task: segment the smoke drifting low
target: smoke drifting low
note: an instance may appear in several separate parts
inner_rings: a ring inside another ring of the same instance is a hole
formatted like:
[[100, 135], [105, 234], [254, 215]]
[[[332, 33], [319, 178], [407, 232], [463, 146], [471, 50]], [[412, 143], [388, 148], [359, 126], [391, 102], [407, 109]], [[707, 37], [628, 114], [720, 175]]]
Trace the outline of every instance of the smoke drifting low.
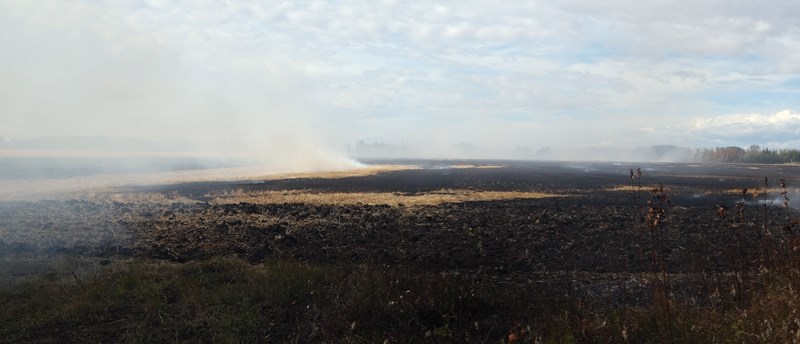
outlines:
[[536, 149], [526, 146], [509, 147], [505, 146], [482, 146], [467, 144], [463, 144], [451, 146], [434, 146], [407, 144], [397, 145], [382, 143], [367, 143], [361, 140], [350, 148], [350, 156], [367, 159], [394, 158], [398, 159], [417, 158], [440, 159], [509, 159], [534, 160], [587, 161], [670, 162], [691, 162], [693, 156], [690, 148], [667, 145], [660, 145], [645, 147], [588, 147], [578, 148], [556, 147], [541, 147]]
[[[223, 54], [225, 40], [197, 26], [197, 32], [156, 28], [143, 17], [112, 8], [100, 12], [91, 6], [67, 5], [56, 3], [45, 6], [0, 3], [0, 40], [4, 53], [0, 55], [3, 77], [0, 81], [0, 137], [4, 137], [3, 155], [33, 155], [66, 156], [76, 155], [75, 150], [58, 144], [43, 144], [32, 152], [30, 147], [14, 147], [13, 143], [39, 138], [63, 138], [62, 142], [80, 142], [80, 157], [169, 156], [233, 159], [264, 167], [266, 172], [285, 172], [351, 168], [358, 164], [330, 148], [310, 126], [316, 115], [304, 107], [303, 84], [307, 74], [302, 67], [287, 59], [271, 58], [266, 54], [255, 57], [231, 47]], [[91, 137], [102, 137], [93, 147]]]
[[[767, 139], [786, 143], [800, 117], [793, 111], [783, 110], [772, 116], [726, 115], [703, 120], [707, 113], [737, 113], [699, 100], [720, 84], [726, 90], [753, 87], [746, 77], [733, 88], [728, 77], [743, 68], [704, 70], [710, 66], [738, 66], [734, 63], [710, 64], [704, 54], [698, 59], [653, 61], [655, 54], [640, 56], [639, 47], [610, 56], [590, 54], [595, 43], [582, 41], [598, 28], [560, 23], [616, 22], [617, 11], [583, 12], [571, 5], [543, 4], [550, 12], [518, 3], [500, 7], [477, 3], [436, 7], [426, 3], [324, 2], [179, 2], [155, 0], [107, 2], [24, 1], [0, 0], [0, 156], [212, 158], [263, 167], [264, 173], [344, 169], [359, 166], [352, 158], [446, 158], [657, 161], [683, 161], [686, 152], [631, 148], [667, 143], [694, 147], [760, 144]], [[646, 37], [651, 19], [643, 20], [630, 33], [617, 38], [621, 48], [633, 41], [669, 41]], [[756, 142], [745, 135], [730, 143], [729, 136], [762, 122]], [[780, 109], [793, 107], [797, 98], [783, 91], [779, 94], [792, 100]], [[25, 146], [37, 138], [48, 138], [51, 144]], [[713, 98], [738, 100], [738, 94], [720, 93]], [[694, 19], [680, 17], [673, 23], [678, 29]], [[541, 27], [563, 27], [540, 38]], [[220, 167], [217, 160], [204, 167]], [[390, 142], [376, 148], [374, 142]], [[724, 132], [723, 138], [709, 133]]]

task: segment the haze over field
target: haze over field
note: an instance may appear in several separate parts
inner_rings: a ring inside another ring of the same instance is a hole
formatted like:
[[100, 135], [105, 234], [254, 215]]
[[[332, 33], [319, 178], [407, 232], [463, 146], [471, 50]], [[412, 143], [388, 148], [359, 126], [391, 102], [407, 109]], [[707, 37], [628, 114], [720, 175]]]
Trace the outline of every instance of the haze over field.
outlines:
[[358, 141], [416, 148], [414, 155], [426, 157], [506, 157], [547, 147], [574, 149], [584, 147], [633, 147], [672, 144], [695, 147], [759, 144], [770, 148], [800, 148], [800, 28], [796, 16], [800, 9], [798, 1], [565, 1], [450, 2], [406, 1], [292, 1], [257, 4], [245, 2], [120, 1], [109, 3], [89, 1], [0, 1], [0, 135], [9, 143], [37, 138], [98, 137], [135, 142], [136, 149], [202, 152], [217, 156], [250, 158], [299, 170], [342, 168], [354, 165], [346, 156]]

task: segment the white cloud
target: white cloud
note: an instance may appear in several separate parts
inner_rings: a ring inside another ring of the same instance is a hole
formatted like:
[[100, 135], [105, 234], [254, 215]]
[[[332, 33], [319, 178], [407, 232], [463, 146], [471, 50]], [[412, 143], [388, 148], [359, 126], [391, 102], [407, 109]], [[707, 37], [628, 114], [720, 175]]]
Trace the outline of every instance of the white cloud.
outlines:
[[441, 2], [409, 1], [280, 1], [263, 3], [235, 2], [136, 1], [107, 3], [47, 1], [25, 2], [0, 0], [0, 73], [0, 136], [15, 137], [104, 134], [159, 139], [181, 138], [233, 145], [277, 144], [269, 139], [294, 127], [310, 136], [334, 137], [338, 144], [370, 137], [391, 140], [447, 141], [453, 143], [543, 145], [648, 144], [665, 143], [657, 130], [649, 132], [638, 128], [662, 128], [665, 124], [692, 123], [693, 134], [724, 141], [723, 133], [737, 140], [742, 130], [760, 134], [780, 125], [791, 128], [795, 122], [759, 126], [740, 117], [717, 114], [747, 112], [766, 113], [777, 108], [800, 108], [800, 91], [785, 86], [800, 75], [800, 26], [795, 22], [800, 6], [796, 1], [651, 1], [615, 0], [598, 2], [572, 1]]
[[642, 127], [638, 129], [645, 137], [654, 138], [659, 137], [664, 139], [663, 143], [675, 143], [681, 145], [693, 147], [726, 146], [748, 147], [754, 144], [775, 149], [790, 148], [800, 148], [797, 138], [800, 134], [800, 111], [786, 109], [772, 114], [752, 113], [729, 114], [725, 115], [696, 117], [685, 121], [676, 121], [654, 127]]
[[771, 115], [757, 114], [735, 114], [704, 118], [697, 118], [691, 124], [690, 130], [697, 131], [713, 132], [719, 135], [739, 135], [744, 136], [758, 134], [772, 134], [790, 132], [788, 133], [800, 134], [800, 113], [787, 109]]

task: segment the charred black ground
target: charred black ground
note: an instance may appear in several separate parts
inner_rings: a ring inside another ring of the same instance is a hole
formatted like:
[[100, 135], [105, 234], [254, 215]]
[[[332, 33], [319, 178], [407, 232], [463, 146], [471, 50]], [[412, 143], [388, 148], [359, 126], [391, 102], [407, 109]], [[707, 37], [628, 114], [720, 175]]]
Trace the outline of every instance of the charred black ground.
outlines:
[[[468, 275], [493, 283], [512, 283], [524, 290], [556, 291], [566, 288], [583, 297], [612, 300], [612, 304], [644, 305], [653, 300], [644, 281], [636, 280], [635, 273], [669, 273], [672, 293], [677, 300], [702, 300], [724, 284], [697, 283], [697, 277], [757, 270], [762, 265], [763, 231], [754, 229], [768, 217], [776, 229], [798, 217], [795, 211], [781, 207], [779, 178], [787, 181], [789, 198], [796, 194], [792, 186], [800, 185], [800, 168], [793, 166], [718, 164], [543, 162], [497, 161], [403, 161], [423, 168], [336, 179], [309, 178], [240, 182], [213, 182], [127, 188], [126, 194], [163, 195], [171, 202], [76, 200], [0, 203], [0, 256], [7, 261], [69, 256], [97, 257], [101, 259], [144, 257], [183, 262], [235, 256], [255, 264], [276, 259], [322, 265], [363, 264], [407, 271]], [[214, 196], [235, 190], [242, 193], [265, 191], [302, 190], [315, 193], [376, 192], [415, 195], [444, 189], [547, 192], [558, 197], [401, 206], [354, 204], [214, 204]], [[669, 200], [657, 239], [645, 222], [654, 186], [661, 184]], [[792, 229], [772, 232], [776, 245], [787, 245], [793, 236]], [[736, 202], [742, 202], [749, 226], [733, 218]], [[752, 190], [763, 189], [767, 177], [766, 195], [752, 197]], [[631, 179], [630, 170], [641, 169], [641, 179]], [[656, 267], [652, 253], [656, 251], [663, 266]], [[472, 168], [453, 168], [468, 163]], [[719, 208], [728, 209], [724, 218]]]
[[[725, 270], [724, 240], [708, 239], [727, 233], [716, 212], [720, 205], [730, 208], [743, 199], [752, 205], [761, 199], [739, 194], [735, 190], [762, 188], [764, 176], [774, 183], [767, 197], [774, 203], [770, 210], [779, 221], [786, 213], [775, 200], [779, 195], [778, 179], [800, 180], [800, 167], [784, 166], [529, 162], [501, 161], [476, 162], [497, 168], [450, 168], [461, 161], [404, 161], [424, 168], [356, 177], [329, 179], [291, 179], [255, 182], [218, 182], [130, 188], [129, 193], [156, 192], [185, 200], [164, 205], [159, 203], [79, 200], [0, 203], [0, 254], [6, 257], [61, 254], [104, 255], [122, 253], [183, 261], [217, 255], [234, 254], [255, 261], [276, 257], [316, 261], [382, 262], [411, 265], [427, 269], [471, 269], [484, 267], [509, 271], [566, 271], [625, 272], [638, 271], [637, 256], [641, 244], [637, 213], [646, 207], [651, 185], [663, 184], [669, 197], [668, 216], [669, 230], [665, 247], [669, 252], [670, 272], [685, 272], [697, 269]], [[425, 206], [261, 204], [208, 205], [212, 195], [234, 189], [245, 192], [268, 190], [303, 190], [317, 193], [340, 192], [388, 192], [411, 195], [445, 189], [550, 192], [564, 197], [536, 199], [470, 202]], [[629, 177], [629, 169], [642, 169], [641, 183]], [[750, 205], [749, 213], [763, 212], [762, 206]], [[281, 220], [266, 221], [261, 215]]]

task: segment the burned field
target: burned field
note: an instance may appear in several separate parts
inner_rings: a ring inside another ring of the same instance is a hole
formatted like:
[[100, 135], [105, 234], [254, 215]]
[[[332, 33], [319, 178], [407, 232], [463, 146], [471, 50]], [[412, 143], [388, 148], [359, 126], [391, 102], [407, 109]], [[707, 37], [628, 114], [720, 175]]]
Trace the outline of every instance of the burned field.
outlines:
[[[255, 314], [258, 331], [236, 333], [254, 341], [335, 341], [358, 342], [423, 340], [458, 342], [557, 340], [598, 341], [689, 339], [700, 341], [719, 335], [734, 341], [743, 333], [760, 333], [762, 324], [736, 331], [699, 323], [697, 310], [706, 310], [723, 319], [749, 307], [756, 295], [764, 295], [763, 276], [795, 265], [800, 227], [795, 228], [798, 213], [783, 203], [797, 195], [800, 167], [782, 166], [523, 162], [405, 161], [414, 169], [395, 169], [372, 174], [318, 177], [312, 176], [242, 182], [203, 182], [119, 188], [68, 199], [0, 202], [0, 252], [3, 277], [12, 287], [37, 276], [37, 270], [10, 267], [75, 256], [108, 271], [125, 269], [131, 259], [179, 270], [204, 262], [242, 272], [277, 265], [283, 269], [312, 270], [350, 282], [345, 286], [329, 281], [277, 303]], [[351, 297], [367, 300], [331, 304], [326, 299], [368, 284], [372, 288]], [[48, 331], [15, 333], [8, 326], [2, 334], [24, 340], [47, 339]], [[792, 314], [780, 336], [762, 339], [786, 339], [797, 334]], [[101, 331], [96, 338], [118, 340], [143, 339], [138, 337], [116, 337]], [[70, 271], [65, 278], [82, 284], [83, 275]], [[203, 334], [188, 332], [185, 341]], [[628, 173], [639, 168], [642, 176]]]

